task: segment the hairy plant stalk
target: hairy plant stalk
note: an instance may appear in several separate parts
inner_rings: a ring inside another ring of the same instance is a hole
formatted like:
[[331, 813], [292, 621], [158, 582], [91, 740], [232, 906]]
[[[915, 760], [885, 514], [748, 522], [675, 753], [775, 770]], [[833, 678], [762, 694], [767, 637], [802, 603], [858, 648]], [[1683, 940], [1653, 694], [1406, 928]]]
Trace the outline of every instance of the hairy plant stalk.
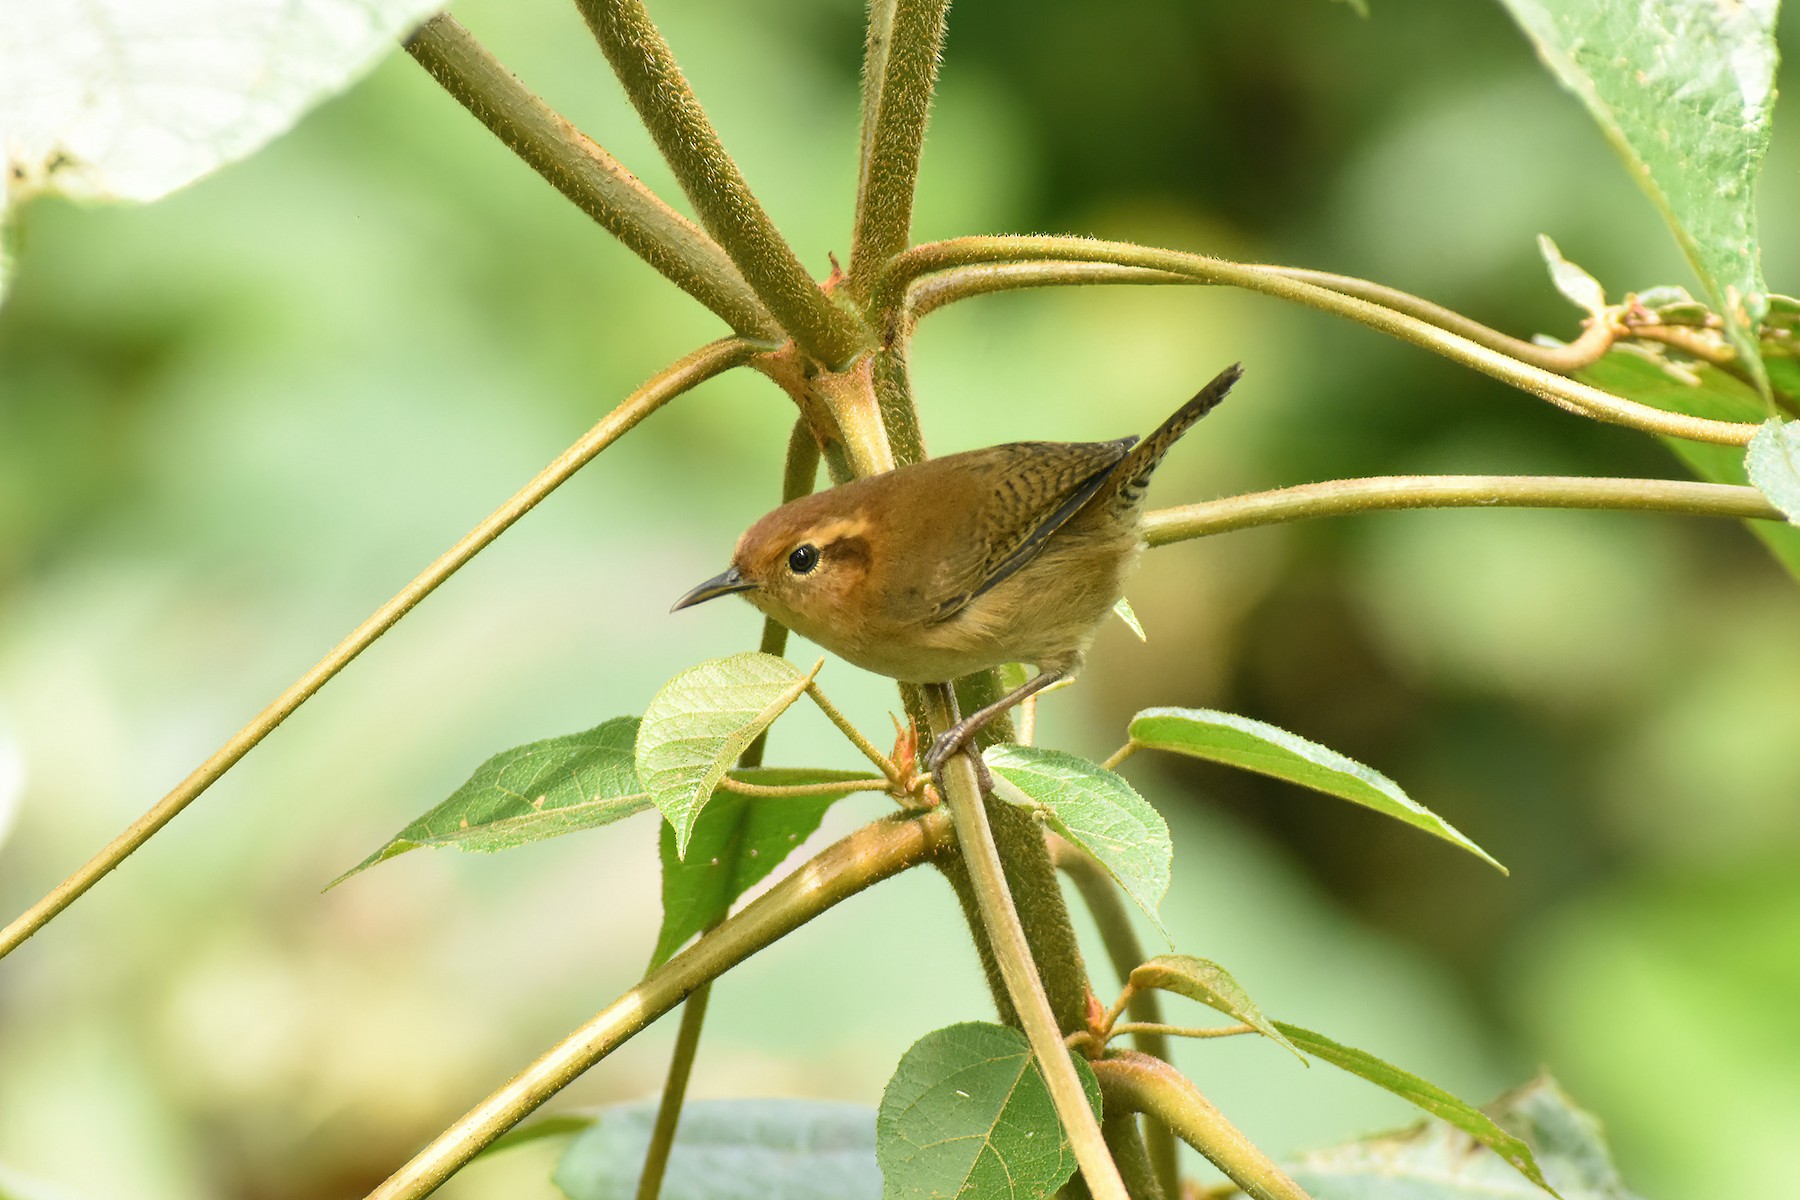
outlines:
[[[1122, 986], [1128, 983], [1132, 971], [1147, 958], [1115, 881], [1092, 855], [1052, 832], [1045, 839], [1053, 863], [1072, 881], [1094, 920], [1110, 963]], [[1171, 1057], [1159, 992], [1152, 988], [1133, 990], [1126, 1010], [1143, 1028], [1131, 1030], [1136, 1050], [1166, 1061]], [[1152, 1121], [1144, 1135], [1151, 1164], [1163, 1192], [1171, 1198], [1179, 1195], [1178, 1147], [1168, 1126]]]
[[[1097, 1200], [1130, 1200], [1087, 1099], [1045, 992], [1006, 882], [973, 767], [967, 751], [954, 755], [943, 768], [947, 806], [954, 821], [958, 847], [969, 872], [985, 928], [1011, 1000], [1034, 1053], [1059, 1118], [1073, 1148], [1085, 1182]], [[933, 728], [948, 729], [956, 706], [948, 685], [936, 684], [925, 687]]]
[[918, 167], [945, 31], [949, 0], [872, 0], [863, 73], [863, 120], [859, 179], [847, 285], [852, 295], [863, 299], [888, 262], [908, 246]]
[[740, 335], [773, 345], [785, 340], [785, 333], [722, 249], [707, 234], [661, 200], [608, 153], [530, 91], [453, 18], [442, 13], [428, 21], [406, 41], [406, 49], [438, 83], [518, 156], [640, 258], [726, 321]]
[[870, 340], [857, 316], [832, 302], [809, 275], [763, 209], [723, 145], [678, 66], [671, 49], [649, 17], [642, 0], [577, 0], [580, 10], [640, 116], [705, 226], [787, 333], [809, 356], [834, 369], [849, 364]]
[[13, 950], [143, 844], [218, 779], [356, 657], [491, 542], [583, 466], [662, 405], [717, 374], [748, 361], [756, 347], [742, 338], [728, 338], [705, 346], [664, 369], [626, 399], [515, 494], [376, 611], [177, 786], [72, 875], [0, 932], [0, 958]]
[[1541, 476], [1388, 476], [1333, 481], [1249, 494], [1154, 511], [1144, 515], [1144, 534], [1151, 547], [1240, 529], [1311, 518], [1390, 509], [1464, 507], [1516, 507], [1636, 510], [1732, 518], [1784, 520], [1783, 514], [1754, 487], [1676, 480]]
[[395, 1174], [369, 1194], [368, 1200], [415, 1200], [431, 1193], [476, 1153], [696, 989], [850, 896], [947, 850], [951, 844], [951, 821], [946, 813], [887, 817], [857, 830], [821, 852], [651, 974], [557, 1044], [443, 1132]]
[[1624, 329], [1607, 320], [1592, 320], [1579, 338], [1560, 346], [1544, 346], [1499, 332], [1458, 312], [1406, 292], [1367, 280], [1323, 271], [1259, 263], [1262, 270], [1362, 299], [1416, 318], [1502, 354], [1550, 372], [1566, 375], [1582, 369], [1603, 357], [1615, 340], [1626, 334]]
[[944, 306], [981, 295], [1007, 291], [1048, 287], [1122, 284], [1199, 286], [1199, 282], [1190, 275], [1149, 268], [1126, 266], [1103, 262], [1025, 262], [983, 263], [920, 276], [907, 290], [904, 306], [909, 322], [915, 322]]
[[1698, 418], [1651, 408], [1526, 363], [1409, 314], [1257, 266], [1171, 250], [1073, 237], [996, 236], [960, 238], [918, 246], [897, 257], [878, 287], [872, 304], [880, 311], [898, 311], [911, 281], [937, 271], [976, 264], [1049, 260], [1115, 263], [1188, 275], [1202, 282], [1242, 287], [1345, 317], [1478, 370], [1578, 415], [1672, 437], [1728, 445], [1747, 445], [1760, 426]]
[[1093, 1063], [1108, 1111], [1141, 1112], [1167, 1125], [1227, 1175], [1254, 1200], [1311, 1200], [1308, 1194], [1234, 1126], [1188, 1080], [1166, 1062], [1134, 1051], [1121, 1051]]

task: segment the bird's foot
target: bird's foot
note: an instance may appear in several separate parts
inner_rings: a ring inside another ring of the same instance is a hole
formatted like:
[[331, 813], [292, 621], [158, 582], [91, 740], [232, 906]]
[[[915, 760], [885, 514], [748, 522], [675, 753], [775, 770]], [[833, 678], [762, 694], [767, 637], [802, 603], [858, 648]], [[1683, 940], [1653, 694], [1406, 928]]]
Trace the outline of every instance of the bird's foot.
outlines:
[[[965, 748], [968, 741], [980, 727], [966, 720], [957, 723], [936, 738], [923, 759], [923, 765], [929, 771], [941, 797], [947, 795], [943, 778], [943, 768], [950, 758]], [[967, 756], [974, 767], [980, 791], [984, 796], [993, 790], [992, 776], [979, 752], [970, 750]]]

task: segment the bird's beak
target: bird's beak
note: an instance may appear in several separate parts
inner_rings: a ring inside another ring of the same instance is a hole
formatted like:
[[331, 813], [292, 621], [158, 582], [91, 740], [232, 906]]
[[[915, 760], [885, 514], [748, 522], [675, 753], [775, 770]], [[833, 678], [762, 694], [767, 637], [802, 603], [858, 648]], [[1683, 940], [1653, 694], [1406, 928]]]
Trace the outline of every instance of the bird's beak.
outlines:
[[745, 579], [734, 564], [718, 575], [702, 583], [681, 597], [671, 608], [671, 613], [724, 595], [751, 590], [758, 586], [754, 581]]

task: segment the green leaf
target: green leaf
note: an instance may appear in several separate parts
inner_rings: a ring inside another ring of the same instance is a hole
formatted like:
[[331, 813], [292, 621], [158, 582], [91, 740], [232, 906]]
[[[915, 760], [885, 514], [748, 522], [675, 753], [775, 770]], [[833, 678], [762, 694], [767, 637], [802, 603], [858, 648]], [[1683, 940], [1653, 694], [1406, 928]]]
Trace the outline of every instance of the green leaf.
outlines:
[[[1579, 374], [1578, 378], [1614, 393], [1662, 409], [1719, 420], [1755, 423], [1765, 419], [1768, 408], [1748, 385], [1716, 367], [1702, 363], [1673, 364], [1637, 351], [1617, 348]], [[1664, 443], [1699, 477], [1713, 482], [1748, 485], [1744, 452], [1738, 448], [1667, 438]], [[1796, 579], [1800, 581], [1800, 529], [1776, 521], [1752, 520], [1744, 522]]]
[[1207, 1005], [1250, 1026], [1293, 1052], [1305, 1062], [1305, 1057], [1262, 1012], [1232, 975], [1213, 961], [1191, 956], [1174, 954], [1155, 957], [1141, 964], [1130, 973], [1129, 982], [1136, 989], [1150, 988], [1174, 992]]
[[492, 852], [611, 823], [651, 807], [651, 797], [639, 784], [633, 765], [633, 747], [639, 723], [636, 717], [618, 717], [585, 732], [527, 744], [493, 755], [454, 794], [400, 831], [382, 847], [328, 885], [333, 887], [372, 865], [421, 846], [450, 846], [464, 850]]
[[748, 745], [803, 694], [824, 661], [805, 674], [782, 657], [752, 652], [704, 662], [679, 674], [660, 690], [646, 711], [637, 736], [636, 769], [652, 799], [675, 829], [677, 854], [684, 855], [698, 816], [729, 767]]
[[395, 48], [395, 40], [441, 6], [441, 0], [309, 0], [308, 4], [245, 4], [240, 0], [88, 0], [80, 5], [9, 3], [0, 22], [0, 154], [0, 225], [8, 205], [38, 193], [57, 193], [85, 199], [153, 200], [257, 149], [290, 127], [311, 107], [350, 84]]
[[1405, 794], [1400, 787], [1384, 775], [1345, 756], [1272, 725], [1228, 713], [1207, 709], [1153, 708], [1140, 711], [1129, 725], [1130, 738], [1137, 745], [1214, 761], [1291, 782], [1362, 805], [1437, 836], [1468, 851], [1506, 873], [1506, 868], [1449, 824]]
[[1001, 797], [1037, 810], [1057, 832], [1095, 857], [1167, 938], [1158, 910], [1171, 881], [1172, 843], [1165, 820], [1122, 777], [1083, 758], [1062, 752], [1018, 745], [998, 745], [983, 753]]
[[[1497, 1154], [1453, 1126], [1440, 1121], [1426, 1121], [1406, 1131], [1361, 1140], [1307, 1155], [1288, 1169], [1291, 1176], [1319, 1200], [1389, 1200], [1402, 1194], [1410, 1200], [1532, 1200], [1546, 1194]], [[1573, 1106], [1552, 1080], [1541, 1078], [1487, 1106], [1495, 1121], [1528, 1143], [1548, 1184], [1565, 1200], [1634, 1200], [1621, 1181], [1595, 1119]]]
[[1139, 620], [1127, 599], [1121, 596], [1114, 605], [1113, 610], [1131, 629], [1141, 642], [1147, 642], [1147, 637]]
[[[925, 1035], [905, 1053], [884, 1093], [876, 1125], [876, 1150], [882, 1174], [884, 1200], [1019, 1200], [1050, 1195], [1072, 1176], [1076, 1163], [1024, 1033], [1006, 1026], [974, 1022], [950, 1026]], [[1072, 1056], [1095, 1115], [1100, 1111], [1099, 1086], [1085, 1060]]]
[[1299, 1048], [1387, 1090], [1452, 1125], [1496, 1153], [1522, 1175], [1546, 1190], [1550, 1190], [1530, 1148], [1519, 1138], [1507, 1132], [1479, 1110], [1429, 1082], [1365, 1052], [1339, 1044], [1321, 1034], [1278, 1020], [1275, 1025]]
[[1748, 446], [1745, 465], [1749, 480], [1778, 508], [1786, 515], [1790, 524], [1800, 525], [1800, 421], [1784, 422], [1772, 419], [1766, 422]]
[[[665, 1200], [873, 1200], [881, 1194], [880, 1174], [875, 1159], [875, 1113], [864, 1105], [795, 1099], [690, 1100], [682, 1110], [660, 1195]], [[658, 1104], [640, 1102], [603, 1109], [592, 1127], [568, 1145], [551, 1179], [569, 1200], [634, 1200]]]
[[1540, 252], [1548, 268], [1554, 286], [1568, 300], [1591, 315], [1598, 315], [1607, 306], [1603, 286], [1588, 272], [1564, 258], [1555, 242], [1546, 235], [1539, 234], [1538, 241]]
[[[739, 896], [769, 874], [818, 827], [826, 810], [850, 791], [830, 794], [775, 798], [745, 796], [720, 789], [716, 791], [695, 824], [685, 858], [677, 854], [673, 829], [666, 822], [661, 829], [663, 923], [648, 969], [655, 970], [690, 938], [723, 919]], [[867, 773], [818, 769], [756, 768], [731, 771], [732, 778], [763, 786], [789, 786], [868, 778]]]
[[1766, 388], [1754, 330], [1766, 303], [1755, 228], [1754, 185], [1768, 142], [1774, 93], [1776, 0], [1733, 0], [1729, 4], [1688, 0], [1504, 0], [1508, 8], [1562, 84], [1580, 98], [1669, 223], [1687, 257], [1726, 322], [1727, 332], [1760, 387]]

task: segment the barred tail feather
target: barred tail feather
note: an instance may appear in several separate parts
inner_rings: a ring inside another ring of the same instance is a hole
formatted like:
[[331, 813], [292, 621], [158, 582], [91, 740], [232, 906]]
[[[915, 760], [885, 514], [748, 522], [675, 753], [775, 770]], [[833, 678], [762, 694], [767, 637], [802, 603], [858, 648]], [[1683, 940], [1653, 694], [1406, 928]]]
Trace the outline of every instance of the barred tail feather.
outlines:
[[1168, 451], [1188, 430], [1222, 401], [1243, 374], [1242, 363], [1236, 363], [1222, 371], [1191, 399], [1180, 407], [1158, 428], [1130, 451], [1113, 474], [1118, 505], [1132, 508], [1140, 503], [1150, 477]]

